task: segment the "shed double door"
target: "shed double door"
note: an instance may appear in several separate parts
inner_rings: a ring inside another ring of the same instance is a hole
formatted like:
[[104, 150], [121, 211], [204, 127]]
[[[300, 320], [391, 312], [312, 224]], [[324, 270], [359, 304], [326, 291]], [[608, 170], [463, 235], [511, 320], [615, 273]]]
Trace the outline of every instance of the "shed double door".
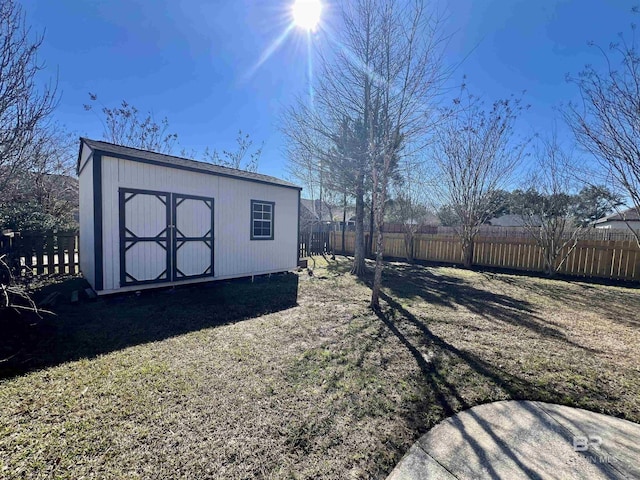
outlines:
[[155, 191], [130, 189], [119, 189], [120, 241], [120, 285], [125, 286], [169, 282], [199, 278], [212, 277], [214, 273], [214, 198]]

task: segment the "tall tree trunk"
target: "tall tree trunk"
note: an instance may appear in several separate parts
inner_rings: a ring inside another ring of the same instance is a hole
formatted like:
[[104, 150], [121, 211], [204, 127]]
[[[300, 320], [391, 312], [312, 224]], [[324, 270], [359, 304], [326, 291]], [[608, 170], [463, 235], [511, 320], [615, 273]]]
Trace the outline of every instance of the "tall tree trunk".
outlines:
[[473, 264], [474, 246], [474, 240], [473, 236], [469, 234], [464, 234], [462, 241], [462, 254], [463, 266], [470, 269]]
[[322, 158], [321, 156], [319, 166], [320, 164], [320, 173], [319, 196], [318, 217], [320, 225], [319, 233], [323, 232], [323, 173]]
[[354, 249], [354, 258], [351, 273], [358, 276], [362, 276], [366, 273], [365, 258], [364, 225], [364, 173], [358, 172], [355, 200], [356, 206], [355, 246]]
[[387, 185], [386, 172], [382, 171], [381, 178], [378, 178], [374, 166], [374, 182], [372, 192], [372, 204], [375, 208], [375, 233], [376, 237], [375, 250], [375, 265], [374, 276], [370, 306], [373, 309], [380, 309], [379, 299], [381, 290], [384, 250], [384, 236], [383, 232], [384, 212], [386, 200], [386, 191]]
[[555, 260], [554, 258], [554, 260], [547, 258], [545, 260], [546, 266], [545, 264], [546, 275], [548, 278], [552, 278], [556, 276], [556, 270], [554, 266]]
[[550, 277], [554, 276], [555, 272], [555, 268], [556, 252], [555, 254], [556, 247], [554, 239], [550, 238], [547, 242], [547, 248], [545, 252], [543, 252], [545, 261], [545, 267], [547, 276]]
[[342, 233], [342, 239], [341, 243], [342, 247], [342, 253], [344, 256], [346, 251], [345, 246], [345, 237], [347, 218], [346, 219], [347, 200], [346, 191], [343, 196], [343, 212]]
[[408, 263], [413, 264], [414, 262], [414, 233], [410, 230], [405, 229], [404, 236], [404, 240], [406, 256]]
[[382, 229], [377, 227], [375, 232], [376, 238], [376, 246], [375, 267], [371, 301], [370, 306], [374, 309], [379, 309], [379, 300], [382, 278], [384, 247], [383, 249], [384, 241], [383, 233]]
[[374, 206], [373, 194], [372, 197], [370, 208], [369, 234], [368, 241], [367, 254], [372, 255], [374, 251], [373, 248], [374, 230], [375, 224], [374, 215], [375, 204]]

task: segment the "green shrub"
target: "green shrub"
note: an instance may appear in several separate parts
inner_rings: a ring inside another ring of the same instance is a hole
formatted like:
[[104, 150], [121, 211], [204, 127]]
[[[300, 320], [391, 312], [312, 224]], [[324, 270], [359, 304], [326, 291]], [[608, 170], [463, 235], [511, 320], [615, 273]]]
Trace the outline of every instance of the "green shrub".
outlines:
[[12, 202], [0, 203], [0, 229], [10, 229], [14, 231], [31, 233], [48, 232], [55, 230], [62, 231], [77, 230], [77, 224], [71, 212], [66, 212], [59, 215], [54, 215], [45, 211], [42, 205], [34, 201], [27, 202]]

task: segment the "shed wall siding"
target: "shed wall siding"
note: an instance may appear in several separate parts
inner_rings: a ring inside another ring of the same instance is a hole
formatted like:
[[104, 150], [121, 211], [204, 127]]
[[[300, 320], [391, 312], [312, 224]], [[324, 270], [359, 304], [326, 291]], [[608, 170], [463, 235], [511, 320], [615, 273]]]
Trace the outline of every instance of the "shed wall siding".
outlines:
[[[103, 197], [104, 290], [115, 290], [120, 287], [119, 238], [119, 214], [118, 189], [122, 187], [210, 197], [215, 199], [214, 278], [227, 278], [265, 272], [290, 270], [297, 266], [297, 207], [298, 191], [294, 189], [179, 170], [104, 156], [102, 173]], [[250, 203], [251, 199], [275, 202], [274, 240], [250, 241]]]
[[80, 268], [83, 274], [93, 288], [95, 271], [94, 260], [95, 256], [94, 243], [93, 192], [93, 171], [92, 158], [87, 158], [83, 153], [83, 162], [89, 162], [79, 175], [79, 226]]
[[[220, 179], [219, 201], [220, 207], [216, 211], [216, 237], [221, 239], [219, 253], [216, 258], [217, 274], [224, 276], [236, 274], [250, 274], [254, 272], [270, 271], [280, 269], [294, 269], [297, 265], [297, 220], [297, 206], [298, 190], [253, 183], [230, 179]], [[274, 215], [274, 240], [251, 240], [251, 199], [275, 202]]]

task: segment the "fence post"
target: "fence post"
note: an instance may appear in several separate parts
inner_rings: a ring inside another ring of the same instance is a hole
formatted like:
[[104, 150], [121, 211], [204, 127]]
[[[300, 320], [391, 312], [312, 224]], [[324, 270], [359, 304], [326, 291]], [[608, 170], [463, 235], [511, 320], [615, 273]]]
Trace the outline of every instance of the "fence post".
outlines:
[[47, 267], [47, 274], [50, 275], [56, 273], [55, 262], [55, 252], [54, 237], [52, 233], [46, 236], [45, 244], [46, 242]]
[[80, 263], [79, 240], [79, 234], [75, 234], [74, 237], [74, 248], [73, 246], [74, 253], [73, 260], [74, 274], [80, 274]]
[[45, 237], [33, 237], [33, 244], [35, 252], [36, 259], [37, 265], [37, 269], [36, 271], [38, 275], [44, 274], [45, 269], [44, 266], [44, 255], [45, 241]]

